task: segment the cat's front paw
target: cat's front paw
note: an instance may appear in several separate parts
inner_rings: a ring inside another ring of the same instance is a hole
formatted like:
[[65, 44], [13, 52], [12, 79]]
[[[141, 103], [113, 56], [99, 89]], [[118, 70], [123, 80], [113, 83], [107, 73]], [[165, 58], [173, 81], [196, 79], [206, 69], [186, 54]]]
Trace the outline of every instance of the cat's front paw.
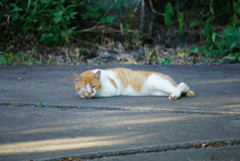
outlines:
[[171, 94], [168, 98], [171, 100], [175, 100], [179, 98], [179, 97], [176, 96], [172, 94], [172, 96]]

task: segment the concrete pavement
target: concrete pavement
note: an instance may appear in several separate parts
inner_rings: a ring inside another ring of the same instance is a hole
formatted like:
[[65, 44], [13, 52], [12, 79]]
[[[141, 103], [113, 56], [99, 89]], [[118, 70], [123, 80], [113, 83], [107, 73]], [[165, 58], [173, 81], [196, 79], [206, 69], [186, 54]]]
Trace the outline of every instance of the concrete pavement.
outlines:
[[[240, 156], [239, 150], [240, 136], [240, 65], [218, 66], [160, 66], [116, 65], [114, 66], [0, 66], [0, 160], [60, 160], [61, 157], [76, 156], [88, 159], [101, 160], [160, 160], [190, 160], [238, 160]], [[164, 97], [120, 97], [89, 99], [82, 99], [75, 93], [72, 72], [80, 73], [86, 70], [98, 68], [110, 68], [112, 67], [126, 67], [134, 69], [155, 71], [170, 75], [178, 83], [183, 81], [189, 85], [191, 89], [195, 91], [197, 97], [191, 98], [184, 97], [178, 100], [172, 101]], [[214, 143], [224, 142], [225, 146], [210, 148], [195, 149], [197, 144]]]

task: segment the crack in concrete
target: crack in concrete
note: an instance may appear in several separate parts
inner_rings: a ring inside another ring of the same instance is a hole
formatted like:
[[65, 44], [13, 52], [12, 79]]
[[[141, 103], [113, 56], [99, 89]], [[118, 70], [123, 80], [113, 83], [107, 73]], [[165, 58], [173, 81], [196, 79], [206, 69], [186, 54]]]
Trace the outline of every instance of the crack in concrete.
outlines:
[[[133, 148], [124, 149], [112, 151], [99, 152], [95, 153], [81, 154], [82, 155], [68, 156], [72, 158], [90, 159], [94, 159], [106, 157], [120, 156], [127, 155], [131, 155], [143, 153], [165, 152], [170, 151], [182, 150], [195, 149], [199, 149], [198, 145], [207, 144], [222, 144], [222, 146], [230, 146], [239, 145], [240, 143], [240, 139], [227, 139], [225, 140], [213, 140], [209, 141], [209, 140], [204, 141], [192, 142], [187, 142], [175, 144], [171, 144], [154, 146], [145, 147]], [[45, 161], [57, 161], [62, 160], [60, 159], [64, 157], [58, 157], [60, 158], [44, 159], [44, 160]], [[213, 147], [211, 148], [215, 148], [217, 147]], [[44, 161], [42, 160], [40, 160], [38, 161]]]
[[[207, 145], [212, 144], [219, 144], [219, 146], [230, 146], [239, 145], [240, 143], [240, 138], [230, 138], [232, 139], [212, 140], [205, 140], [194, 142], [186, 142], [171, 144], [158, 145], [141, 147], [121, 149], [117, 150], [107, 151], [98, 152], [94, 153], [76, 154], [75, 156], [71, 156], [71, 158], [93, 159], [116, 156], [131, 155], [143, 153], [152, 153], [172, 151], [179, 150], [183, 150], [194, 149], [205, 148], [203, 144]], [[149, 108], [123, 107], [115, 106], [117, 107], [109, 106], [89, 106], [61, 105], [45, 104], [41, 103], [39, 104], [17, 103], [8, 103], [0, 102], [0, 106], [17, 107], [24, 107], [47, 108], [71, 109], [75, 108], [86, 110], [86, 109], [97, 110], [105, 110], [128, 111], [133, 111], [140, 112], [138, 111], [147, 112], [155, 112], [176, 113], [193, 114], [214, 115], [230, 115], [239, 116], [240, 112], [213, 111], [188, 110], [164, 109]], [[47, 158], [39, 160], [40, 161], [57, 161], [66, 156], [58, 156], [58, 158]], [[211, 148], [215, 148], [213, 145]]]
[[55, 108], [70, 109], [74, 108], [81, 109], [103, 110], [107, 110], [126, 111], [147, 112], [156, 112], [175, 113], [194, 114], [213, 115], [230, 115], [239, 116], [240, 114], [240, 112], [222, 111], [211, 111], [193, 110], [175, 109], [166, 109], [162, 108], [156, 109], [158, 108], [142, 107], [130, 107], [112, 106], [83, 106], [69, 105], [65, 105], [47, 104], [40, 103], [40, 104], [21, 103], [10, 103], [0, 102], [0, 106], [4, 106], [21, 107], [27, 106], [28, 107], [48, 108]]

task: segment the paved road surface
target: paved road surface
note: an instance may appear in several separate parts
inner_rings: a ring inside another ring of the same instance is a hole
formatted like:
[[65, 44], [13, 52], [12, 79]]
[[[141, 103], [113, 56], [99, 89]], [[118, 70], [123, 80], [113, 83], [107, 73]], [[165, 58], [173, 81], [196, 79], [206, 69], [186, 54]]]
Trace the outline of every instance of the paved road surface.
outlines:
[[[62, 157], [73, 156], [100, 161], [105, 160], [160, 160], [202, 160], [239, 160], [240, 156], [240, 86], [240, 65], [218, 66], [141, 66], [135, 65], [127, 66], [114, 66], [0, 66], [0, 160], [58, 160]], [[196, 97], [192, 98], [184, 97], [178, 100], [170, 100], [166, 97], [120, 97], [89, 99], [82, 99], [75, 93], [72, 72], [80, 73], [86, 70], [98, 68], [104, 69], [112, 67], [127, 67], [133, 69], [155, 71], [170, 75], [179, 83], [183, 81], [196, 93]], [[209, 148], [195, 149], [198, 144]], [[211, 148], [211, 145], [217, 146]]]

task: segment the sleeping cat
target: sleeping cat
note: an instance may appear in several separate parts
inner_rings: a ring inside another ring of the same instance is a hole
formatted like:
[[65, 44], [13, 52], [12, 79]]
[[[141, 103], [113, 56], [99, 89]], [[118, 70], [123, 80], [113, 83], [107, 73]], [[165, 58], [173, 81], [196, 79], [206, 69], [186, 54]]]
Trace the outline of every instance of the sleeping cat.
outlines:
[[79, 75], [73, 72], [73, 76], [75, 83], [75, 89], [81, 98], [105, 97], [118, 96], [122, 95], [123, 96], [168, 96], [168, 98], [172, 100], [177, 99], [183, 94], [185, 94], [189, 97], [193, 97], [195, 96], [194, 92], [190, 90], [188, 86], [184, 83], [176, 84], [171, 77], [160, 73], [147, 71], [137, 71], [125, 68], [114, 68], [110, 69], [106, 69], [104, 70], [98, 69], [87, 71]]

